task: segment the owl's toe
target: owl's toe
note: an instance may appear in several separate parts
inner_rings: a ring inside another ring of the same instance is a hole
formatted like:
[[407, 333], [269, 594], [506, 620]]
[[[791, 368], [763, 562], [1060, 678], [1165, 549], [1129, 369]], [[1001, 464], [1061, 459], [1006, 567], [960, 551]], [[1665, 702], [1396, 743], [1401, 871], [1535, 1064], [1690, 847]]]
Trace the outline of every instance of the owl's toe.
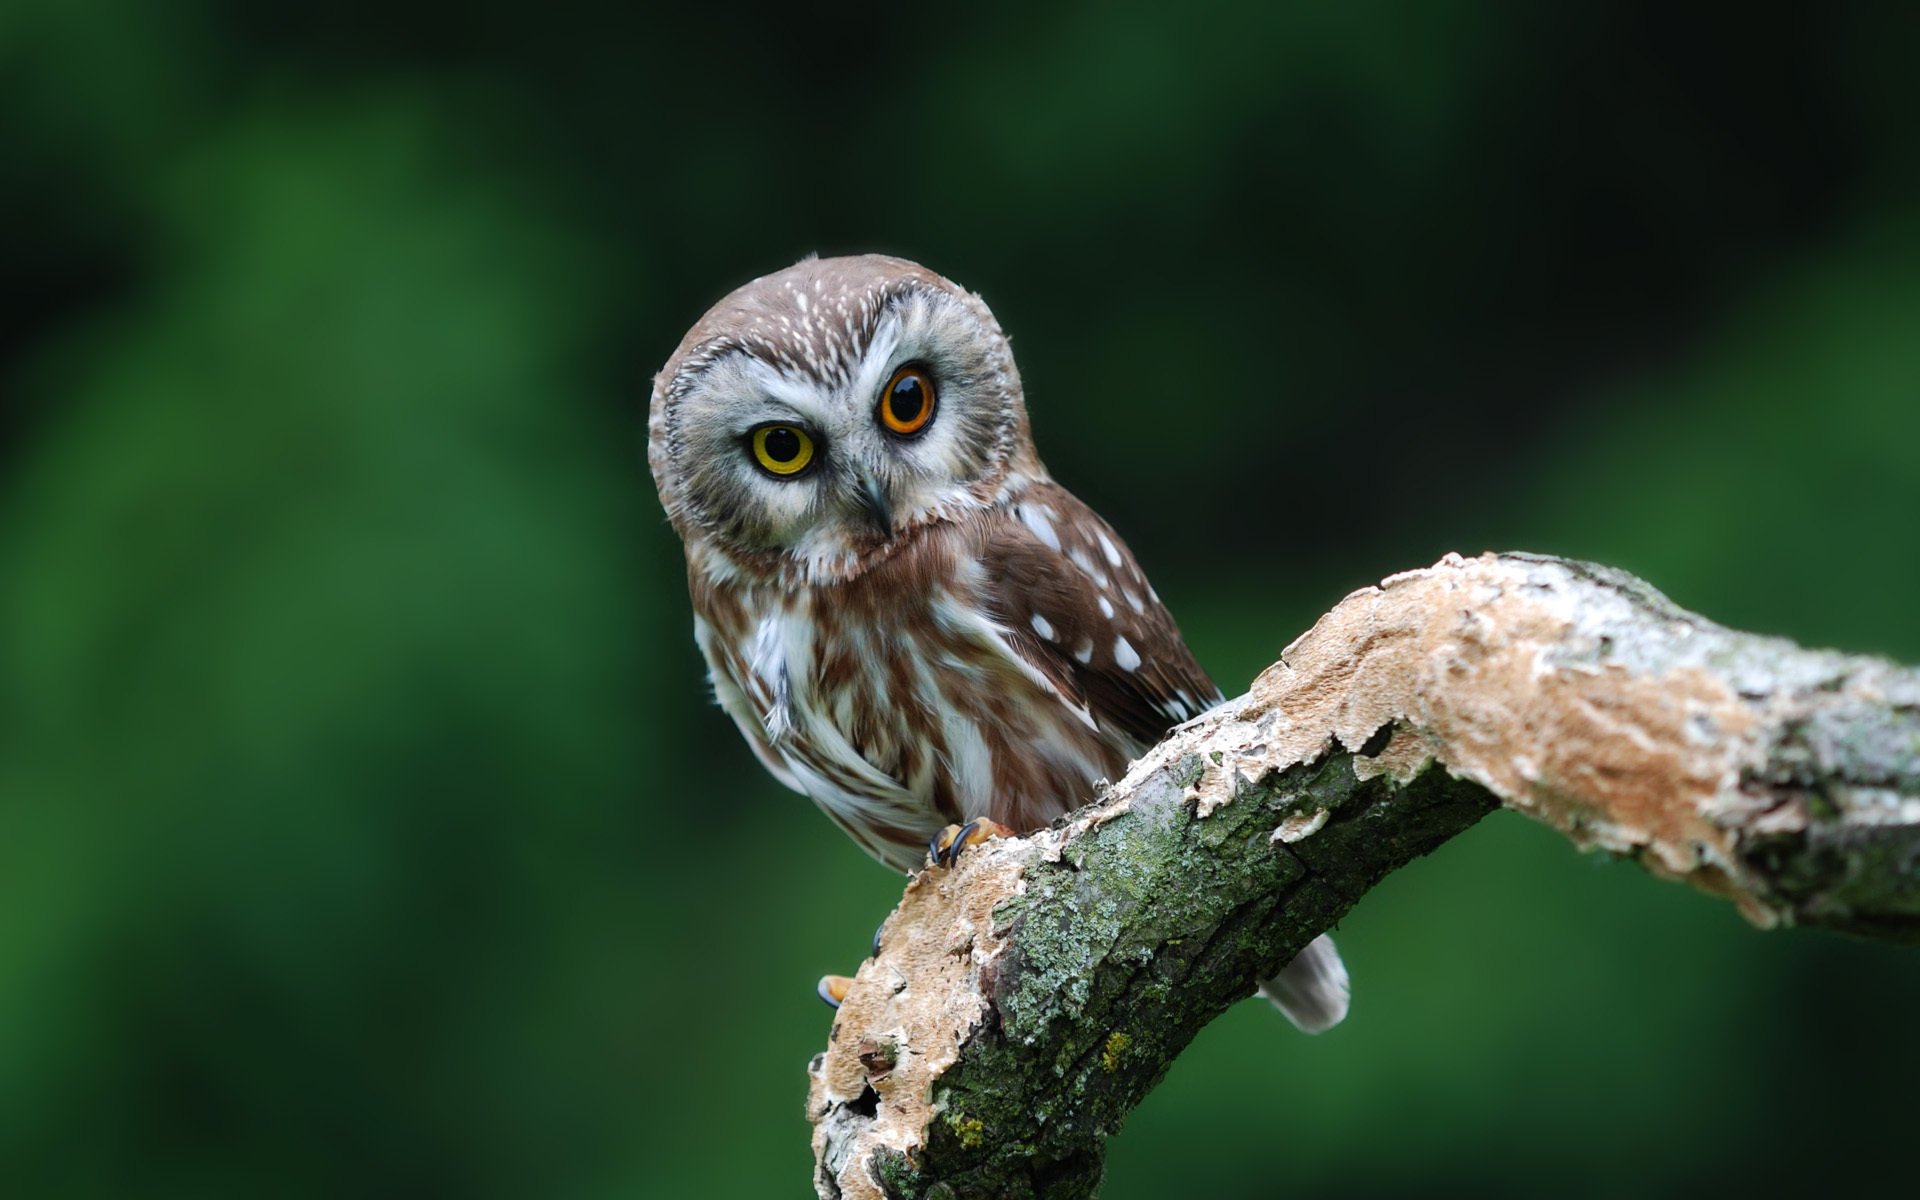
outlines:
[[1011, 828], [987, 818], [979, 818], [962, 825], [948, 825], [930, 840], [929, 853], [932, 865], [952, 867], [966, 848], [980, 844], [991, 838], [1017, 836]]
[[817, 985], [817, 993], [821, 1000], [830, 1007], [837, 1009], [844, 1000], [853, 982], [849, 977], [834, 975], [822, 976]]

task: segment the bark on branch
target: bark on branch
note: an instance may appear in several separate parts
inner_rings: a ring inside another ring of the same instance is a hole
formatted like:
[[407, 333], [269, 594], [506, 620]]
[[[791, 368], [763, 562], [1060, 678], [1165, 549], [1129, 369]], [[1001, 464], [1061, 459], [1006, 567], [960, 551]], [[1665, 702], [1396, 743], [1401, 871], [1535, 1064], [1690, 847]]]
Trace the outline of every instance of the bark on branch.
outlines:
[[1920, 671], [1728, 630], [1678, 608], [1640, 580], [1607, 568], [1529, 555], [1490, 555], [1398, 575], [1344, 599], [1239, 698], [1176, 731], [1090, 805], [1045, 832], [971, 850], [954, 870], [928, 870], [910, 884], [836, 1019], [829, 1048], [810, 1065], [817, 1189], [822, 1197], [1089, 1197], [1098, 1189], [1103, 1143], [1200, 1028], [1334, 923], [1380, 878], [1504, 805], [1552, 825], [1581, 845], [1635, 858], [1653, 872], [1729, 899], [1755, 924], [1797, 923], [1908, 943], [1920, 941]]

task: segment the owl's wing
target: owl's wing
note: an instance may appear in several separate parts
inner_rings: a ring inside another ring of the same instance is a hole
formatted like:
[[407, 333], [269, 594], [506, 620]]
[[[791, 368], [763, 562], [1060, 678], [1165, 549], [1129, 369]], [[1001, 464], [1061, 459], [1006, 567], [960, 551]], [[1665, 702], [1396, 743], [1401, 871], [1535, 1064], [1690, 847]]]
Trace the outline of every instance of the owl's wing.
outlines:
[[1168, 729], [1220, 702], [1221, 695], [1186, 646], [1173, 619], [1158, 600], [1127, 547], [1093, 511], [1060, 486], [1049, 482], [1029, 487], [989, 519], [980, 556], [989, 603], [1019, 656], [1040, 672], [1067, 702], [1090, 711], [1098, 725], [1133, 743], [1134, 754], [1160, 741]]

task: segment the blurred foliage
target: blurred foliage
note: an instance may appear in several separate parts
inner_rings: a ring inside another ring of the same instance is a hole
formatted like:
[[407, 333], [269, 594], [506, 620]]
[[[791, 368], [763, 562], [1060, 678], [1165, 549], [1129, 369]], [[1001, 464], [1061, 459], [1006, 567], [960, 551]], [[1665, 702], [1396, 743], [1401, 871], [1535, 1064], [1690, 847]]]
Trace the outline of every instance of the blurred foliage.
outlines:
[[[975, 6], [963, 21], [936, 10], [551, 6], [17, 0], [0, 11], [0, 218], [9, 230], [0, 348], [0, 1171], [8, 1195], [803, 1195], [802, 1066], [827, 1032], [812, 979], [854, 965], [899, 885], [761, 772], [705, 699], [677, 554], [641, 459], [646, 380], [694, 317], [728, 287], [810, 251], [893, 250], [982, 290], [1017, 340], [1042, 448], [1056, 472], [1128, 534], [1201, 656], [1233, 691], [1344, 591], [1448, 551], [1521, 546], [1617, 563], [1726, 623], [1920, 661], [1920, 336], [1914, 12], [1897, 6], [1745, 7], [1737, 24], [1648, 4], [1500, 5]], [[1210, 1028], [1112, 1146], [1110, 1195], [1684, 1194], [1708, 1187], [1868, 1186], [1902, 1170], [1920, 1045], [1905, 1021], [1920, 975], [1911, 953], [1797, 932], [1754, 934], [1727, 909], [1501, 816], [1370, 895], [1341, 932], [1358, 991], [1350, 1023], [1311, 1041], [1251, 1003]]]

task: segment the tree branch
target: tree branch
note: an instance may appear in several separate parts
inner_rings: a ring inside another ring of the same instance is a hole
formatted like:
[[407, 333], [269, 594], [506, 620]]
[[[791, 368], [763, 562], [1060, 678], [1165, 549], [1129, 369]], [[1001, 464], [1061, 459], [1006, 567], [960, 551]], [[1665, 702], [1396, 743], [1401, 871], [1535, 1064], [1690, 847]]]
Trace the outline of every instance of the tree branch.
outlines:
[[817, 1189], [822, 1197], [1086, 1197], [1099, 1186], [1104, 1142], [1200, 1028], [1333, 924], [1379, 879], [1503, 805], [1550, 824], [1581, 845], [1635, 858], [1654, 873], [1729, 899], [1755, 924], [1799, 923], [1900, 942], [1920, 942], [1920, 672], [1728, 630], [1682, 610], [1636, 578], [1605, 568], [1531, 555], [1490, 555], [1406, 573], [1345, 598], [1239, 698], [1175, 731], [1092, 804], [1035, 836], [995, 841], [912, 881], [837, 1016], [829, 1048], [810, 1065]]

